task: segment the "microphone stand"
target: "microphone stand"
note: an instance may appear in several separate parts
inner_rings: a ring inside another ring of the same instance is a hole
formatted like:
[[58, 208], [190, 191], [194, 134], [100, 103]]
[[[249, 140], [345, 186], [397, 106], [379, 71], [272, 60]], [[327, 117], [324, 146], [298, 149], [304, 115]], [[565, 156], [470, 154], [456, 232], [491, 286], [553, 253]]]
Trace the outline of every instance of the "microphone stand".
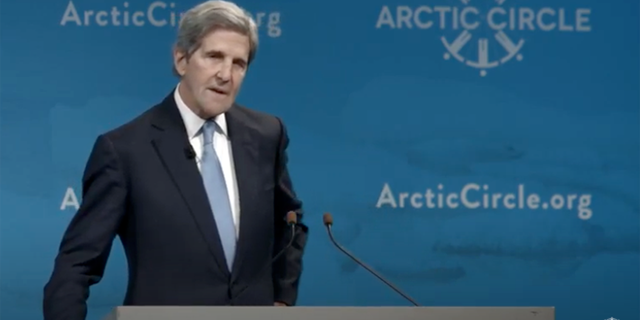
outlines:
[[331, 223], [325, 223], [329, 237], [331, 241], [339, 250], [345, 254], [380, 280], [415, 306], [420, 306], [417, 302], [403, 292], [393, 284], [387, 280], [370, 267], [361, 261], [339, 244], [334, 238], [331, 228]]

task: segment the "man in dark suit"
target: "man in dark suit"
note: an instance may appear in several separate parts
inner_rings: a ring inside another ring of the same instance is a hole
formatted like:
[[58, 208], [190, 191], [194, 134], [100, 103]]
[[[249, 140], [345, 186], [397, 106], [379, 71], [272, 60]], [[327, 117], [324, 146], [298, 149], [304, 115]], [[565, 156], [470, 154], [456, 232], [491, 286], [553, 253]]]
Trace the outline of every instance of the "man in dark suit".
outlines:
[[[129, 280], [124, 305], [263, 305], [291, 306], [295, 305], [308, 229], [302, 222], [301, 202], [296, 198], [287, 169], [287, 131], [278, 118], [237, 105], [234, 101], [249, 65], [254, 58], [257, 46], [257, 27], [248, 14], [234, 4], [222, 1], [208, 1], [193, 8], [182, 17], [174, 53], [174, 70], [181, 79], [176, 89], [161, 102], [130, 122], [98, 137], [89, 158], [83, 177], [83, 202], [64, 235], [51, 278], [44, 290], [44, 319], [49, 320], [85, 320], [90, 286], [101, 280], [115, 235], [120, 237], [128, 260]], [[293, 240], [285, 216], [290, 210], [297, 213], [296, 233]], [[294, 243], [270, 266], [270, 260], [290, 242]]]

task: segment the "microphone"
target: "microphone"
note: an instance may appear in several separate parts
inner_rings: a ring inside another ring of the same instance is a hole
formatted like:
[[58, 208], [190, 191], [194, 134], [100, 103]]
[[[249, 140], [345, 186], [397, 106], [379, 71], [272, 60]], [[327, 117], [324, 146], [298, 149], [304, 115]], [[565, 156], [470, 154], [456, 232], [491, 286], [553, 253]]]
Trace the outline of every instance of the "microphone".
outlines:
[[[264, 273], [273, 263], [279, 259], [281, 255], [285, 253], [288, 248], [293, 244], [295, 237], [296, 233], [297, 215], [295, 211], [289, 211], [286, 217], [287, 225], [290, 227], [291, 235], [290, 239], [287, 245], [282, 249], [265, 265], [263, 267], [258, 274], [258, 279], [260, 279]], [[250, 287], [250, 284], [248, 283], [235, 295], [234, 299], [237, 299], [244, 291]]]
[[187, 146], [189, 147], [185, 147], [184, 150], [186, 158], [190, 160], [194, 159], [196, 156], [196, 154], [192, 146]]
[[364, 268], [404, 298], [415, 306], [420, 306], [417, 302], [404, 293], [398, 288], [389, 281], [387, 280], [377, 272], [349, 252], [335, 240], [332, 231], [333, 219], [331, 213], [325, 213], [323, 216], [323, 222], [327, 230], [329, 237], [331, 241], [339, 250], [345, 254], [359, 265]]

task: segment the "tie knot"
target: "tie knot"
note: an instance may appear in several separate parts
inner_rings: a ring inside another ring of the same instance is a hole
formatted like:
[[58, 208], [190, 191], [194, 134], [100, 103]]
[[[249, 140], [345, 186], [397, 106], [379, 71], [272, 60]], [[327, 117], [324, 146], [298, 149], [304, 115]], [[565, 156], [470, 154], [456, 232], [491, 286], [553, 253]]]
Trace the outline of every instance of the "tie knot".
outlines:
[[214, 132], [215, 132], [217, 126], [214, 120], [208, 120], [203, 124], [202, 131], [203, 136], [205, 145], [212, 144]]

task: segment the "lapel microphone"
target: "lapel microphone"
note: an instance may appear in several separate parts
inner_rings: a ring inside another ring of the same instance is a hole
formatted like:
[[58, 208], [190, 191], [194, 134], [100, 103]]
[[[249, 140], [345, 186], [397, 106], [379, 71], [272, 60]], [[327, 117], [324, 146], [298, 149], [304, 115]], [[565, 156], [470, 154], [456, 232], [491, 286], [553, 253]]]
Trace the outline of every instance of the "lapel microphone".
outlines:
[[195, 158], [196, 156], [196, 154], [192, 146], [189, 146], [184, 148], [184, 152], [187, 159], [191, 160]]

